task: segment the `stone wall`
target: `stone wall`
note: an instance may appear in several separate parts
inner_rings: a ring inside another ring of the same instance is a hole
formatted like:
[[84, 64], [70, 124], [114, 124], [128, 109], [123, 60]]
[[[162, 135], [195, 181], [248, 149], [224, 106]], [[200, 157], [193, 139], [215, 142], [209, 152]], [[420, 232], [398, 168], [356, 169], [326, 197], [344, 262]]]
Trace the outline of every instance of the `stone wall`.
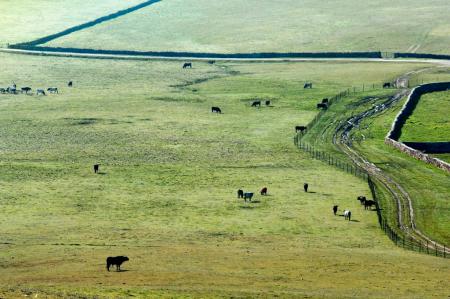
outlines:
[[[415, 158], [426, 162], [444, 170], [450, 172], [450, 164], [439, 159], [430, 156], [416, 149], [398, 141], [401, 135], [402, 128], [409, 116], [411, 115], [422, 95], [428, 93], [433, 92], [444, 91], [450, 89], [450, 82], [441, 82], [439, 83], [432, 83], [420, 85], [412, 90], [402, 109], [398, 114], [395, 119], [390, 130], [385, 139], [385, 143], [396, 148], [405, 153]], [[415, 145], [412, 142], [408, 145]]]

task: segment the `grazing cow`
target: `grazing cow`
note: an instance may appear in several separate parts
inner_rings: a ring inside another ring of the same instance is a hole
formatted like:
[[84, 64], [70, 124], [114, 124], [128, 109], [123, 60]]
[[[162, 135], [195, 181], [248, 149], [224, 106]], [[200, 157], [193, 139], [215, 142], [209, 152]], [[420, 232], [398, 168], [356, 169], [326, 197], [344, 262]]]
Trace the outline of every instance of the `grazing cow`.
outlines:
[[0, 93], [5, 94], [6, 93], [6, 89], [2, 88], [0, 88]]
[[338, 209], [338, 205], [334, 205], [333, 208], [333, 212], [335, 216], [336, 216]]
[[329, 100], [328, 98], [324, 98], [323, 100], [322, 98], [322, 103], [325, 104], [326, 104], [330, 101]]
[[237, 194], [238, 198], [243, 198], [244, 196], [244, 191], [240, 189], [237, 191]]
[[344, 213], [344, 219], [351, 221], [351, 211], [347, 210], [345, 210]]
[[73, 86], [73, 82], [71, 81], [68, 82], [68, 87], [72, 87]]
[[51, 87], [46, 90], [50, 93], [59, 93], [58, 90], [59, 89], [55, 87]]
[[45, 96], [46, 95], [44, 90], [42, 89], [37, 89], [36, 91], [36, 95], [44, 95]]
[[106, 267], [108, 271], [110, 271], [110, 267], [114, 265], [116, 265], [116, 271], [120, 271], [121, 270], [120, 267], [123, 262], [128, 261], [129, 261], [129, 258], [125, 256], [118, 256], [114, 257], [108, 257], [106, 261]]
[[367, 211], [367, 209], [371, 209], [372, 206], [375, 206], [376, 208], [376, 205], [375, 201], [371, 200], [365, 200], [364, 205], [364, 207]]
[[391, 88], [391, 83], [390, 82], [386, 82], [383, 84], [383, 88]]
[[21, 93], [24, 93], [24, 91], [27, 95], [28, 93], [28, 92], [32, 90], [30, 87], [22, 87], [21, 89]]
[[329, 106], [325, 103], [318, 103], [317, 106], [318, 109], [322, 109], [326, 110], [328, 107]]
[[304, 183], [304, 192], [308, 192], [308, 187], [309, 187], [308, 183]]
[[268, 190], [267, 187], [263, 187], [260, 192], [261, 195], [267, 195]]
[[255, 194], [250, 192], [245, 192], [243, 196], [245, 203], [247, 200], [247, 199], [251, 202], [253, 195]]
[[304, 84], [304, 89], [308, 89], [306, 88], [312, 89], [312, 83], [308, 82]]
[[94, 173], [98, 173], [99, 171], [99, 166], [101, 165], [98, 164], [94, 164], [93, 169], [94, 167]]
[[364, 204], [365, 200], [366, 202], [366, 197], [364, 196], [358, 196], [357, 198], [358, 202], [359, 200], [361, 204]]
[[182, 68], [184, 69], [187, 68], [192, 68], [192, 63], [184, 63]]
[[261, 105], [261, 101], [257, 100], [259, 101], [254, 101], [251, 105], [251, 107], [258, 107], [256, 106], [260, 107]]
[[212, 107], [211, 109], [212, 113], [217, 113], [221, 114], [222, 113], [220, 108], [218, 107]]
[[217, 62], [214, 60], [210, 60], [209, 59], [208, 64], [214, 64]]
[[266, 106], [270, 106], [271, 102], [270, 100], [266, 100], [265, 103]]
[[308, 128], [305, 126], [297, 126], [296, 125], [295, 130], [296, 133], [300, 131], [302, 133]]

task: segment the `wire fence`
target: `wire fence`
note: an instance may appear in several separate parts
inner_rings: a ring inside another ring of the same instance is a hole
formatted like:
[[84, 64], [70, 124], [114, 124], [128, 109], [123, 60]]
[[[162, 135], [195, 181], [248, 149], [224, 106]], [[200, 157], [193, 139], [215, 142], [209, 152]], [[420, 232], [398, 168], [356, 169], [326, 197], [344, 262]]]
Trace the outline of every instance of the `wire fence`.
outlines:
[[[337, 157], [331, 153], [317, 148], [301, 140], [320, 119], [327, 110], [321, 110], [306, 127], [306, 132], [296, 134], [294, 138], [294, 144], [300, 149], [309, 154], [313, 158], [322, 161], [343, 171], [364, 180], [368, 183], [371, 194], [376, 206], [377, 215], [380, 227], [385, 233], [397, 246], [414, 251], [445, 258], [449, 258], [448, 247], [444, 245], [442, 248], [435, 243], [429, 242], [424, 243], [411, 237], [403, 236], [398, 233], [399, 229], [394, 229], [389, 225], [387, 220], [382, 214], [380, 206], [380, 202], [376, 190], [376, 185], [373, 181], [371, 176], [364, 168], [349, 162]], [[357, 88], [351, 88], [336, 95], [329, 100], [329, 104], [340, 101], [343, 98], [357, 92]]]

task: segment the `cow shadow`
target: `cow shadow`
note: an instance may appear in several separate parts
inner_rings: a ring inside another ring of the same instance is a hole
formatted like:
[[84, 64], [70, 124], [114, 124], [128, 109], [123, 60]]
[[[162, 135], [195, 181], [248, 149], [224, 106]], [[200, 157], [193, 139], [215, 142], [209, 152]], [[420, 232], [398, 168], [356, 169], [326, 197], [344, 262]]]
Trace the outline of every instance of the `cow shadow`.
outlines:
[[352, 220], [354, 219], [350, 220], [352, 222], [361, 222], [358, 220]]
[[108, 173], [104, 172], [98, 172], [95, 174], [100, 175], [105, 175]]
[[258, 203], [262, 202], [258, 200], [254, 200], [249, 203]]
[[243, 209], [253, 209], [256, 207], [246, 205], [242, 206], [241, 204], [240, 208]]

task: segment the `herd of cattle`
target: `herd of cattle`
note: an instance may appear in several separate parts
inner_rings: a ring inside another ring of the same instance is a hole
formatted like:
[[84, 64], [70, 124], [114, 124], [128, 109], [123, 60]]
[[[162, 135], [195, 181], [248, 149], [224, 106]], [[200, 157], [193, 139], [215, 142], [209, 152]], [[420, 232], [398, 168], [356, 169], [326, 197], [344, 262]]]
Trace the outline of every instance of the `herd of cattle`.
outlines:
[[[378, 208], [376, 202], [372, 200], [368, 200], [365, 196], [358, 196], [357, 199], [364, 207], [367, 210], [371, 210], [373, 205], [377, 210]], [[254, 195], [254, 192], [244, 192], [244, 190], [240, 189], [237, 191], [237, 195], [238, 199], [243, 198], [245, 203], [246, 202], [252, 202], [252, 199]], [[350, 210], [344, 210], [343, 215], [345, 220], [347, 220], [351, 221], [351, 216], [352, 214]], [[268, 194], [268, 189], [267, 187], [263, 187], [260, 191], [260, 195], [264, 196]], [[334, 205], [332, 209], [333, 213], [336, 217], [338, 210], [338, 205]], [[309, 187], [308, 183], [304, 183], [304, 191], [308, 193], [308, 187]]]
[[[32, 88], [28, 86], [17, 88], [17, 86], [14, 82], [12, 85], [6, 88], [0, 88], [0, 94], [25, 94], [29, 95], [32, 94]], [[40, 95], [45, 96], [47, 91], [48, 94], [58, 94], [59, 92], [58, 88], [56, 87], [50, 87], [45, 90], [46, 89], [36, 89], [36, 95]], [[70, 81], [68, 83], [68, 87], [72, 87], [74, 82]]]

